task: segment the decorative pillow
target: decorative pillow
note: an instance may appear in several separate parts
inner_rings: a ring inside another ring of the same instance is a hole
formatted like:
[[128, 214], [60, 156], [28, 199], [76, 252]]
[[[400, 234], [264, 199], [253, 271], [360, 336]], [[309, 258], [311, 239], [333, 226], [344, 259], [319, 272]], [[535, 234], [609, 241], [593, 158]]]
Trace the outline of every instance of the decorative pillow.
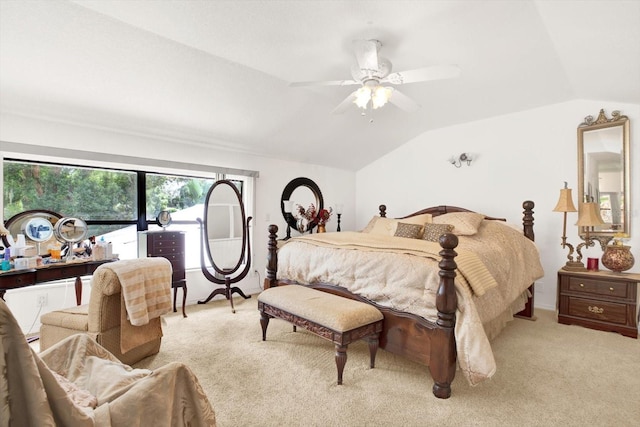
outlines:
[[422, 230], [423, 226], [418, 224], [410, 224], [399, 222], [395, 231], [394, 236], [398, 237], [411, 238], [416, 239], [420, 238], [422, 234]]
[[472, 212], [456, 212], [433, 217], [433, 223], [440, 224], [448, 224], [453, 225], [453, 233], [460, 236], [465, 235], [472, 235], [476, 234], [481, 224], [484, 219], [484, 215]]
[[394, 235], [398, 224], [398, 220], [393, 219], [374, 216], [369, 223], [362, 232], [374, 234], [378, 234], [392, 236]]
[[424, 229], [422, 239], [429, 241], [438, 242], [441, 235], [447, 233], [452, 232], [455, 226], [448, 224], [432, 224], [428, 223], [424, 225]]

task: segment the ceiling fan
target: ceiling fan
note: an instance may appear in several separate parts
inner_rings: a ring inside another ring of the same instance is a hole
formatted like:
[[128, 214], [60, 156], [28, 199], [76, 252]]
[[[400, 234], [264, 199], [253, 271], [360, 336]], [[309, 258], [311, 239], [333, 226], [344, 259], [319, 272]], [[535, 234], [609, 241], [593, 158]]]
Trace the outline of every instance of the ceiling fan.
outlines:
[[353, 45], [357, 63], [351, 67], [352, 80], [344, 80], [309, 82], [293, 82], [288, 85], [292, 87], [313, 86], [337, 86], [360, 85], [360, 88], [354, 91], [331, 112], [335, 114], [340, 114], [344, 112], [354, 103], [365, 111], [370, 103], [373, 109], [377, 109], [389, 102], [408, 112], [416, 112], [421, 106], [394, 87], [382, 85], [386, 83], [394, 85], [442, 79], [454, 78], [460, 76], [460, 69], [457, 65], [434, 66], [399, 72], [392, 72], [392, 63], [387, 59], [379, 56], [378, 53], [383, 44], [379, 40], [354, 40]]

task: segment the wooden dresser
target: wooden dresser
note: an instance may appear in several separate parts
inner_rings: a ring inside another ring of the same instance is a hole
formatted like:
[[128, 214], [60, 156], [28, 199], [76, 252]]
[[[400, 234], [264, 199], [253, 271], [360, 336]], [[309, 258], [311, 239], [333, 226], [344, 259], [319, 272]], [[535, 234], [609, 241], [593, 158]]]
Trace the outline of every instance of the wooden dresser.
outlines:
[[638, 334], [637, 323], [638, 288], [640, 284], [640, 274], [628, 273], [615, 273], [607, 271], [589, 272], [578, 272], [558, 270], [558, 322], [564, 324], [572, 324], [599, 330], [617, 332], [628, 337], [637, 338]]
[[173, 295], [173, 311], [177, 312], [176, 305], [177, 289], [182, 287], [183, 291], [182, 313], [186, 318], [185, 308], [187, 289], [185, 269], [185, 236], [184, 232], [162, 230], [164, 231], [149, 231], [141, 233], [140, 240], [140, 256], [155, 257], [160, 256], [168, 259], [171, 263], [173, 271], [172, 281]]

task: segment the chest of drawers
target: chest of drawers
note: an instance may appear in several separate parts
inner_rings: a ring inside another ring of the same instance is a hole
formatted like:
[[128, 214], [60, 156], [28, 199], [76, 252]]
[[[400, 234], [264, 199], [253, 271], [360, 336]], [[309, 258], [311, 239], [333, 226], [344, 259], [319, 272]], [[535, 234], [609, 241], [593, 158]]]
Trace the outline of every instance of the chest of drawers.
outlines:
[[185, 269], [185, 237], [184, 232], [162, 230], [164, 231], [143, 232], [140, 241], [140, 250], [141, 256], [151, 257], [155, 257], [159, 256], [168, 259], [171, 263], [173, 271], [172, 281], [173, 295], [173, 311], [176, 312], [176, 306], [177, 288], [183, 288], [183, 294], [182, 313], [186, 318], [185, 308], [187, 289]]
[[576, 272], [560, 270], [558, 274], [558, 322], [564, 324], [573, 324], [599, 330], [616, 332], [634, 338], [638, 337], [637, 320], [638, 288], [640, 281], [640, 275], [631, 273], [615, 273], [603, 271], [597, 272]]

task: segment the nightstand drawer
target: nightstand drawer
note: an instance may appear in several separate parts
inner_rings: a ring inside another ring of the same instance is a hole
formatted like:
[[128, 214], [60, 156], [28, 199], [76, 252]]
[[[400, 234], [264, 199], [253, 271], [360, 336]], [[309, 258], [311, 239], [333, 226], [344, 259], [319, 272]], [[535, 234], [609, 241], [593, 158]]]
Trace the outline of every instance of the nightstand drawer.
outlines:
[[573, 297], [569, 297], [568, 302], [568, 314], [572, 316], [596, 320], [624, 325], [627, 323], [627, 313], [628, 305], [603, 301], [593, 300]]
[[603, 295], [621, 298], [628, 298], [628, 283], [624, 282], [613, 282], [600, 279], [593, 279], [575, 276], [570, 276], [568, 279], [568, 290], [575, 292], [579, 292], [590, 293], [599, 295]]

